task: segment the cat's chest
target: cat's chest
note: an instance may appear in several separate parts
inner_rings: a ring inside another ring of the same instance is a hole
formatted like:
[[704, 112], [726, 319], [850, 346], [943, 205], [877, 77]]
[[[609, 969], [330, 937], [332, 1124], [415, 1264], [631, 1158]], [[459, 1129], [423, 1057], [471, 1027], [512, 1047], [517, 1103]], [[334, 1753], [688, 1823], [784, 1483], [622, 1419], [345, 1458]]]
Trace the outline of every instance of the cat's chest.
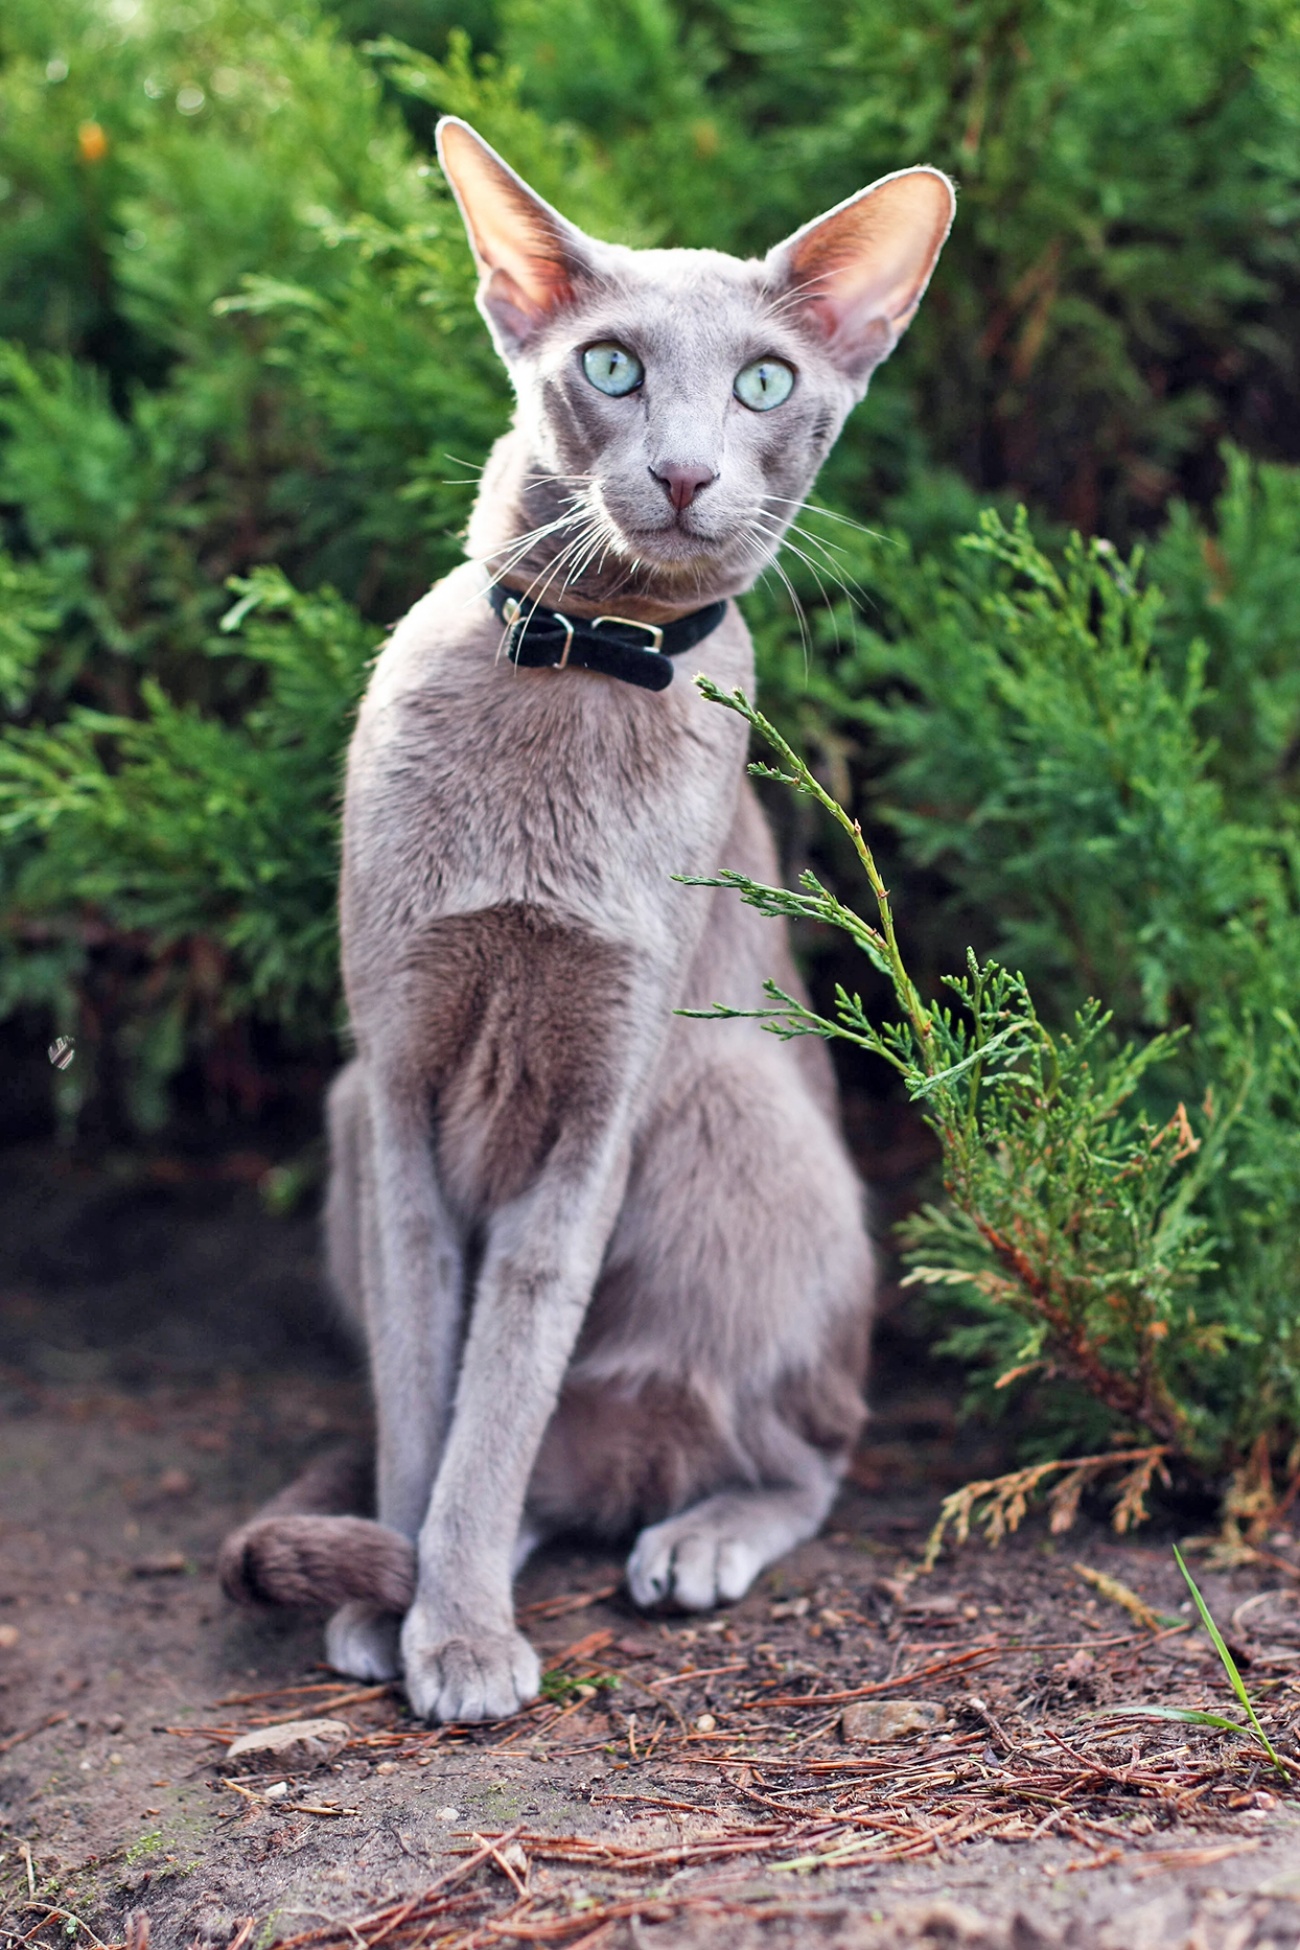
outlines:
[[[664, 913], [681, 896], [672, 875], [710, 871], [730, 824], [745, 758], [740, 721], [704, 701], [689, 679], [696, 656], [665, 692], [653, 693], [581, 671], [519, 671], [495, 659], [497, 632], [482, 626], [437, 640], [442, 611], [436, 605], [403, 642], [400, 630], [380, 666], [361, 715], [350, 761], [345, 820], [344, 917], [368, 915], [389, 931], [413, 932], [439, 918], [517, 901], [540, 906], [632, 943], [662, 934]], [[731, 617], [704, 648], [710, 673], [727, 684], [749, 682], [749, 643], [740, 619]]]

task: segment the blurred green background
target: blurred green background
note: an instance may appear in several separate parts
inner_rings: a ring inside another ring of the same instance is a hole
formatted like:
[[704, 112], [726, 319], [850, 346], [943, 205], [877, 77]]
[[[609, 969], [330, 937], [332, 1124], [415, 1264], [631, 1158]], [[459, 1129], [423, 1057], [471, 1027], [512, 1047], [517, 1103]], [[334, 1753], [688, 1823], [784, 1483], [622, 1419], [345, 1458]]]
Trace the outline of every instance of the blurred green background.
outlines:
[[[1181, 1028], [1180, 1053], [1147, 1084], [1154, 1110], [1232, 1105], [1233, 1138], [1200, 1196], [1215, 1249], [1197, 1304], [1229, 1418], [1264, 1386], [1292, 1400], [1300, 1225], [1300, 1047], [1293, 1013], [1300, 957], [1300, 419], [1295, 322], [1300, 291], [1300, 9], [1272, 0], [585, 0], [6, 0], [0, 26], [0, 1119], [6, 1136], [199, 1147], [251, 1128], [291, 1148], [310, 1132], [341, 1042], [333, 915], [338, 774], [353, 708], [383, 631], [458, 557], [477, 467], [508, 414], [508, 390], [473, 307], [469, 252], [430, 151], [437, 114], [461, 113], [573, 219], [603, 236], [755, 252], [879, 174], [925, 160], [958, 179], [959, 219], [917, 322], [842, 437], [786, 569], [808, 621], [774, 578], [748, 599], [766, 707], [879, 840], [911, 960], [931, 985], [974, 944], [1024, 968], [1046, 1019], [1097, 995], [1125, 1037]], [[913, 1181], [929, 1153], [878, 1077], [848, 1068], [852, 1129], [867, 1167]], [[777, 807], [789, 856], [837, 877], [847, 865], [796, 808]], [[989, 506], [1009, 523], [1026, 506], [1022, 542], [962, 543]], [[833, 944], [807, 941], [815, 986], [846, 972]], [[56, 1035], [76, 1039], [67, 1069], [45, 1056]]]

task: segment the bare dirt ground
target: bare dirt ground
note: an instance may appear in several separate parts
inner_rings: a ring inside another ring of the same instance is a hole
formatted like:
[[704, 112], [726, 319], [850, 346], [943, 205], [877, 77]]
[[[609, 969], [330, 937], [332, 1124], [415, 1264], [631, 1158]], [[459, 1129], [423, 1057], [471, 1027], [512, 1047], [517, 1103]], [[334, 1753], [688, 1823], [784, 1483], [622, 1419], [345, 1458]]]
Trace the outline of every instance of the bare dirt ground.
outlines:
[[[1036, 1521], [995, 1554], [974, 1543], [919, 1578], [915, 1565], [940, 1493], [985, 1459], [954, 1451], [950, 1407], [901, 1373], [881, 1375], [878, 1419], [825, 1537], [790, 1557], [729, 1613], [704, 1619], [638, 1617], [620, 1593], [618, 1560], [578, 1546], [553, 1550], [526, 1570], [519, 1601], [549, 1671], [545, 1699], [504, 1727], [430, 1730], [410, 1721], [396, 1692], [344, 1684], [323, 1670], [317, 1625], [231, 1610], [212, 1575], [220, 1536], [330, 1438], [365, 1430], [365, 1396], [350, 1355], [322, 1324], [312, 1221], [266, 1217], [239, 1158], [188, 1180], [139, 1166], [117, 1179], [79, 1174], [44, 1151], [7, 1154], [0, 1196], [0, 1396], [0, 1943], [121, 1944], [147, 1917], [153, 1950], [552, 1944], [606, 1950], [684, 1950], [688, 1946], [1007, 1950], [1289, 1950], [1300, 1941], [1300, 1769], [1290, 1725], [1300, 1701], [1300, 1553], [1279, 1533], [1270, 1563], [1204, 1574], [1204, 1589], [1246, 1661], [1247, 1680], [1293, 1777], [1283, 1781], [1244, 1738], [1111, 1712], [1153, 1700], [1224, 1710], [1230, 1700], [1205, 1636], [1192, 1628], [1164, 1526], [1122, 1543], [1094, 1522], [1056, 1540]], [[312, 1772], [224, 1767], [224, 1746], [239, 1730], [310, 1713], [347, 1722], [348, 1745]], [[931, 1708], [890, 1744], [850, 1740], [846, 1711], [896, 1702]], [[1079, 1563], [1124, 1581], [1162, 1616], [1144, 1627], [1083, 1580]]]

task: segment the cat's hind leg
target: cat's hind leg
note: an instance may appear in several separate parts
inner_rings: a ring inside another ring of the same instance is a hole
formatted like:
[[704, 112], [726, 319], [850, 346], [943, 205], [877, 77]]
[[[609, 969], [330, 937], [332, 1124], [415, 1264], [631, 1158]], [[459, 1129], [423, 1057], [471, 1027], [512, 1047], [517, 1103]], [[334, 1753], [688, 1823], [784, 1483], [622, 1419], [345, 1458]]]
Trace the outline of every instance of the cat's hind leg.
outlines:
[[[630, 1596], [642, 1608], [671, 1603], [687, 1610], [704, 1610], [742, 1598], [759, 1572], [822, 1527], [841, 1479], [848, 1440], [819, 1447], [803, 1438], [770, 1405], [750, 1404], [740, 1412], [715, 1390], [701, 1390], [687, 1380], [658, 1379], [638, 1384], [576, 1380], [567, 1385], [548, 1431], [530, 1487], [528, 1520], [542, 1536], [574, 1528], [617, 1537], [643, 1524], [626, 1567]], [[848, 1430], [857, 1422], [851, 1403], [845, 1405]]]
[[874, 1279], [861, 1187], [826, 1103], [819, 1101], [789, 1051], [758, 1037], [677, 1075], [639, 1149], [623, 1210], [581, 1344], [530, 1486], [529, 1513], [549, 1528], [642, 1529], [627, 1565], [631, 1595], [639, 1605], [673, 1603], [694, 1611], [740, 1598], [763, 1568], [815, 1533], [825, 1519], [865, 1412], [861, 1395]]
[[721, 1491], [642, 1531], [627, 1563], [628, 1588], [635, 1604], [646, 1608], [667, 1602], [686, 1610], [705, 1610], [741, 1599], [762, 1570], [819, 1530], [834, 1500], [842, 1469], [812, 1450], [807, 1451], [804, 1480], [785, 1486]]
[[748, 1413], [685, 1380], [598, 1384], [587, 1378], [567, 1385], [542, 1447], [530, 1489], [527, 1522], [534, 1538], [572, 1529], [618, 1537], [643, 1524], [626, 1567], [630, 1596], [642, 1608], [668, 1604], [694, 1611], [741, 1599], [762, 1570], [818, 1531], [831, 1508], [843, 1471], [849, 1437], [858, 1419], [851, 1401], [842, 1403], [843, 1439], [824, 1431], [824, 1446], [805, 1440], [771, 1405], [748, 1404]]

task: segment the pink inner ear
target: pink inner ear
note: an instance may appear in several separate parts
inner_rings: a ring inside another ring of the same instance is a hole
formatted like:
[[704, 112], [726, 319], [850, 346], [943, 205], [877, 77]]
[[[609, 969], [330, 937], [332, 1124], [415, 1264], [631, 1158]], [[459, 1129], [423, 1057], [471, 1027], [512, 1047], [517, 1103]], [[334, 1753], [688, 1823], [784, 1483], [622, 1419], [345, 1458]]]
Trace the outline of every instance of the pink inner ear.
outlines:
[[917, 169], [883, 181], [797, 233], [781, 251], [781, 272], [792, 299], [817, 325], [839, 357], [855, 369], [885, 357], [915, 313], [948, 231], [953, 211], [953, 194], [948, 180], [936, 171]]
[[476, 252], [485, 271], [508, 282], [524, 309], [541, 316], [572, 296], [572, 283], [559, 240], [538, 220], [537, 213], [521, 200], [510, 196], [513, 185], [502, 185], [503, 194], [475, 205], [484, 217], [476, 239]]
[[507, 168], [467, 126], [450, 120], [440, 125], [439, 144], [442, 162], [462, 212], [478, 264], [485, 280], [485, 299], [489, 306], [500, 304], [536, 323], [573, 296], [572, 276], [573, 248], [564, 221]]

